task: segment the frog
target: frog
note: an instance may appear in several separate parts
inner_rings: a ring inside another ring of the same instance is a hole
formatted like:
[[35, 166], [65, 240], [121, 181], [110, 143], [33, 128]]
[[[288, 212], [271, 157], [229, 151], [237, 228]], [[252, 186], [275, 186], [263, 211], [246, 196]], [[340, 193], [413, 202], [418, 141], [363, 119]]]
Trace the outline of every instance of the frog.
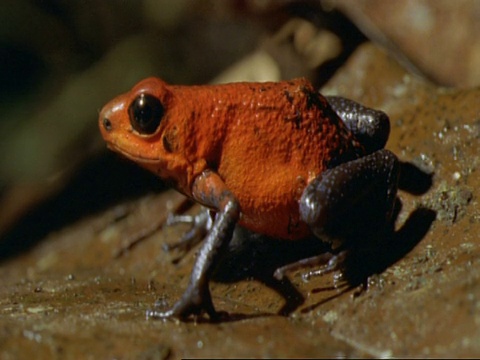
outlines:
[[209, 285], [214, 270], [226, 253], [236, 226], [240, 226], [252, 232], [274, 238], [291, 241], [314, 237], [332, 248], [333, 265], [358, 238], [370, 236], [391, 224], [400, 170], [398, 156], [385, 148], [390, 132], [390, 119], [384, 112], [366, 107], [352, 100], [335, 96], [322, 96], [306, 78], [275, 82], [244, 82], [210, 85], [172, 85], [157, 77], [150, 77], [139, 82], [129, 91], [114, 98], [103, 107], [99, 115], [99, 128], [107, 147], [155, 174], [193, 201], [209, 209], [212, 221], [200, 247], [185, 292], [168, 310], [147, 310], [147, 317], [163, 319], [174, 318], [183, 320], [204, 315], [215, 321], [220, 316], [213, 303]]

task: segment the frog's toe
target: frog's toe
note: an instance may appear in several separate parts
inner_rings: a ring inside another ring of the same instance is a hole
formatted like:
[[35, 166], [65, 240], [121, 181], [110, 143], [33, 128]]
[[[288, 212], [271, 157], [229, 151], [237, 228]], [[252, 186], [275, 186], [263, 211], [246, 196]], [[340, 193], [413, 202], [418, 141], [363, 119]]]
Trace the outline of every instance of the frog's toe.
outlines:
[[165, 311], [161, 311], [154, 309], [147, 309], [146, 314], [147, 319], [186, 319], [192, 316], [200, 316], [206, 312], [209, 316], [211, 320], [217, 320], [218, 316], [217, 312], [213, 309], [207, 310], [201, 305], [190, 303], [176, 303], [172, 308]]
[[162, 248], [166, 251], [179, 250], [183, 253], [187, 253], [191, 249], [203, 240], [206, 235], [211, 228], [213, 222], [208, 209], [204, 208], [198, 215], [181, 215], [169, 214], [165, 226], [172, 226], [178, 224], [188, 224], [192, 227], [185, 232], [179, 240], [171, 244], [164, 244]]
[[307, 281], [314, 276], [321, 276], [332, 272], [344, 270], [343, 268], [348, 251], [347, 250], [343, 250], [335, 254], [328, 252], [308, 258], [299, 260], [293, 263], [288, 264], [277, 269], [274, 274], [274, 277], [280, 280], [284, 277], [286, 273], [292, 271], [307, 267], [319, 267], [319, 268], [311, 270], [302, 274], [302, 280]]
[[148, 309], [146, 312], [146, 318], [149, 319], [166, 319], [174, 317], [174, 315], [172, 309], [169, 310], [164, 312], [153, 309]]
[[218, 320], [219, 315], [214, 308], [210, 293], [208, 289], [202, 291], [200, 288], [189, 288], [177, 302], [168, 310], [164, 311], [160, 311], [156, 309], [151, 309], [147, 310], [146, 315], [147, 319], [151, 318], [154, 319], [165, 319], [172, 318], [185, 319], [191, 316], [199, 316], [205, 313], [207, 314], [211, 320]]
[[318, 276], [322, 276], [331, 272], [340, 271], [338, 275], [335, 278], [335, 286], [337, 285], [337, 281], [343, 279], [343, 275], [342, 271], [348, 251], [344, 250], [336, 254], [327, 254], [331, 255], [327, 263], [322, 265], [320, 268], [309, 271], [302, 274], [302, 279], [307, 282], [311, 277]]

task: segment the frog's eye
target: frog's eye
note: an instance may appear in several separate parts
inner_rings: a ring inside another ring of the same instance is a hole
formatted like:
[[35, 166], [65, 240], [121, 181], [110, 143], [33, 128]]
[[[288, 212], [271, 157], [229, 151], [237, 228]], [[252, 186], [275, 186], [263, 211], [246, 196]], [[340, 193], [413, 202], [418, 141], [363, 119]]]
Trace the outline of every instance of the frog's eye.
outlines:
[[142, 93], [138, 96], [135, 99], [131, 104], [128, 109], [131, 126], [141, 134], [153, 134], [159, 126], [164, 113], [164, 108], [159, 99], [151, 95]]

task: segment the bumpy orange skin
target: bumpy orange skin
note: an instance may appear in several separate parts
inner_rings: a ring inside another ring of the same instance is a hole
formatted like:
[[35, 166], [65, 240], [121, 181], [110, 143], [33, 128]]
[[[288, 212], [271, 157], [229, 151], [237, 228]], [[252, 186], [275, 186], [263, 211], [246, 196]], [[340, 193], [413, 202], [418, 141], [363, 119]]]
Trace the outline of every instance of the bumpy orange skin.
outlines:
[[[252, 231], [284, 239], [299, 239], [309, 235], [309, 229], [299, 218], [299, 199], [306, 185], [330, 165], [347, 161], [363, 155], [363, 148], [330, 107], [325, 99], [315, 91], [310, 83], [304, 79], [273, 83], [237, 83], [208, 86], [171, 86], [156, 78], [149, 78], [139, 83], [130, 91], [114, 99], [103, 108], [100, 115], [100, 129], [109, 147], [165, 179], [171, 181], [178, 190], [192, 197], [192, 185], [195, 178], [205, 170], [209, 169], [218, 173], [228, 188], [235, 196], [240, 204], [241, 214], [239, 223]], [[158, 97], [166, 110], [157, 131], [151, 135], [141, 135], [132, 128], [127, 108], [141, 92]], [[111, 130], [107, 132], [101, 124], [104, 117], [111, 121]]]

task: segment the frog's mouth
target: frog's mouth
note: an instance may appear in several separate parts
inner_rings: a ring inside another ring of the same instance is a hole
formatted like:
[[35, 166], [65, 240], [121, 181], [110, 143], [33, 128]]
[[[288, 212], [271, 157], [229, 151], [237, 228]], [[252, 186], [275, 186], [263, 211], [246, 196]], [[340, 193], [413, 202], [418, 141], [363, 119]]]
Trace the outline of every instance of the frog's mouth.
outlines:
[[108, 143], [107, 146], [110, 149], [120, 154], [128, 159], [133, 161], [136, 162], [150, 164], [157, 164], [161, 161], [160, 160], [159, 158], [153, 158], [131, 153], [120, 147], [112, 143]]

